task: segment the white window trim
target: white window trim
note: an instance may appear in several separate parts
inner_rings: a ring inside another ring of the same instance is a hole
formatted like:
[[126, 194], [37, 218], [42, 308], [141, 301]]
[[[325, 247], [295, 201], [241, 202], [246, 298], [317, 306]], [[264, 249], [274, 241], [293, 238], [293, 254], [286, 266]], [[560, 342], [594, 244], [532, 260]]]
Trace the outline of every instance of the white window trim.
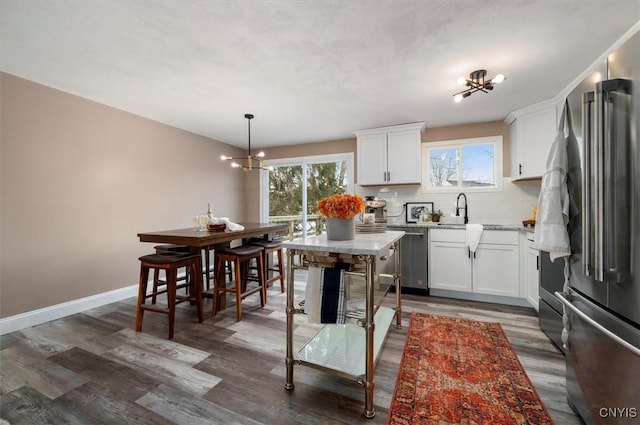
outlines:
[[[421, 153], [422, 159], [422, 181], [421, 188], [422, 193], [450, 193], [462, 191], [467, 192], [497, 192], [503, 190], [503, 136], [490, 136], [488, 137], [483, 137], [442, 141], [434, 142], [422, 143], [422, 149]], [[434, 187], [429, 185], [430, 160], [429, 151], [434, 148], [457, 148], [476, 144], [494, 144], [494, 177], [495, 185], [490, 187], [464, 187], [458, 186]]]
[[[303, 166], [312, 163], [324, 163], [331, 162], [346, 161], [347, 169], [347, 193], [354, 193], [354, 173], [355, 169], [354, 164], [354, 152], [345, 152], [347, 153], [317, 155], [300, 157], [284, 158], [263, 160], [261, 165], [266, 167], [271, 166]], [[268, 222], [269, 214], [269, 184], [268, 171], [260, 171], [260, 222]], [[306, 189], [303, 188], [303, 202], [306, 206]], [[306, 221], [306, 212], [303, 210], [303, 220]]]

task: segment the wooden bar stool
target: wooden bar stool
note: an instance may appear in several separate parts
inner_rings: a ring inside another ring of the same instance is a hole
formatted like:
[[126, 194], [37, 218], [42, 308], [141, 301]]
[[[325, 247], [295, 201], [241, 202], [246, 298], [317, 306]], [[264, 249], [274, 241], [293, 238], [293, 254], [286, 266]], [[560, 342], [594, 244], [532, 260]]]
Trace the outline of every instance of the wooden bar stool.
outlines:
[[[210, 246], [204, 246], [200, 248], [203, 256], [203, 297], [210, 298], [212, 297], [211, 285], [213, 285], [214, 275], [214, 267], [210, 260], [211, 256], [211, 252], [215, 249], [214, 245]], [[178, 252], [185, 253], [194, 252], [193, 249], [186, 245], [176, 245], [166, 244], [164, 245], [158, 245], [154, 247], [156, 253], [165, 252]], [[159, 270], [155, 270], [154, 283], [159, 274]], [[181, 276], [177, 281], [186, 281], [186, 276]], [[232, 279], [230, 271], [229, 272], [229, 279]], [[161, 280], [159, 284], [163, 284]]]
[[[242, 317], [242, 299], [259, 291], [262, 308], [266, 303], [266, 291], [265, 278], [262, 257], [263, 248], [259, 246], [244, 245], [239, 247], [233, 248], [220, 249], [215, 251], [215, 283], [213, 293], [213, 300], [212, 313], [215, 317], [221, 301], [220, 297], [227, 293], [234, 293], [236, 298], [236, 309], [237, 321], [240, 321]], [[254, 288], [248, 289], [243, 274], [243, 268], [248, 266], [249, 261], [255, 258], [258, 262], [258, 286]], [[235, 280], [229, 283], [233, 286], [227, 288], [225, 278], [225, 261], [234, 264]]]
[[[259, 246], [263, 248], [262, 254], [262, 258], [264, 266], [265, 276], [265, 282], [267, 286], [280, 279], [280, 285], [282, 294], [285, 290], [285, 277], [283, 262], [282, 239], [275, 239], [271, 241], [263, 240], [257, 240], [253, 239], [249, 242], [253, 245]], [[277, 264], [272, 267], [269, 266], [269, 256], [274, 253], [277, 254]], [[269, 277], [269, 273], [273, 273], [271, 277]]]
[[[201, 257], [199, 253], [195, 254], [174, 252], [165, 252], [146, 255], [139, 258], [141, 265], [135, 327], [136, 332], [142, 331], [143, 315], [146, 310], [167, 314], [169, 319], [169, 339], [173, 338], [174, 331], [175, 309], [176, 305], [186, 301], [190, 301], [196, 304], [198, 319], [199, 323], [203, 322]], [[165, 270], [166, 276], [166, 288], [160, 292], [154, 290], [151, 294], [147, 294], [147, 285], [151, 268]], [[177, 295], [177, 279], [178, 269], [188, 267], [190, 276], [188, 280], [189, 288], [188, 295]], [[154, 304], [145, 304], [148, 298], [154, 299], [160, 293], [167, 293], [167, 307], [163, 308]]]
[[[166, 283], [167, 285], [166, 270], [164, 279], [160, 279], [160, 268], [154, 268], [153, 289], [152, 304], [156, 304], [157, 296], [166, 292]], [[189, 246], [183, 245], [164, 244], [155, 246], [154, 247], [156, 254], [171, 252], [176, 253], [181, 253], [185, 254], [191, 252]], [[176, 290], [185, 289], [188, 291], [189, 282], [188, 284], [188, 267], [185, 274], [177, 278], [177, 283]], [[165, 291], [157, 291], [161, 287], [165, 287]]]

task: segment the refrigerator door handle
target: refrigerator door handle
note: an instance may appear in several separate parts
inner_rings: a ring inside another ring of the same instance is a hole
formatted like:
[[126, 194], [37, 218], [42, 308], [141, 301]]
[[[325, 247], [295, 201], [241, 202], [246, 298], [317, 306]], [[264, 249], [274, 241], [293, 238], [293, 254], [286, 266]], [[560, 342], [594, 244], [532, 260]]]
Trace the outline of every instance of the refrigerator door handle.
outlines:
[[582, 141], [583, 145], [582, 184], [583, 189], [582, 204], [582, 224], [581, 228], [582, 232], [583, 250], [583, 272], [586, 276], [590, 276], [592, 268], [591, 257], [592, 248], [591, 239], [591, 231], [592, 225], [591, 208], [592, 204], [591, 197], [592, 193], [591, 176], [595, 174], [592, 168], [592, 107], [594, 99], [594, 92], [588, 92], [583, 94], [582, 99]]
[[597, 90], [595, 94], [595, 114], [594, 131], [595, 139], [592, 144], [591, 159], [594, 187], [591, 189], [594, 191], [592, 199], [594, 209], [592, 218], [594, 227], [593, 262], [594, 274], [594, 278], [599, 281], [604, 281], [604, 218], [604, 209], [605, 163], [607, 160], [605, 157], [605, 139], [604, 134], [606, 131], [605, 119], [607, 114], [605, 99], [602, 90]]
[[562, 293], [556, 291], [554, 294], [562, 303], [564, 305], [586, 322], [617, 343], [621, 345], [638, 357], [640, 357], [640, 349], [607, 329], [599, 323], [594, 320], [572, 304], [568, 298], [572, 294]]
[[[630, 153], [626, 133], [630, 124], [628, 109], [621, 100], [620, 95], [630, 95], [630, 82], [624, 79], [613, 79], [597, 83], [595, 95], [593, 133], [590, 118], [590, 97], [588, 93], [583, 96], [583, 126], [584, 170], [594, 177], [587, 176], [583, 183], [585, 189], [583, 210], [585, 214], [582, 229], [585, 246], [584, 261], [585, 274], [593, 276], [595, 280], [603, 282], [621, 282], [629, 272], [629, 245], [626, 240], [631, 234], [619, 227], [628, 222], [626, 209], [610, 207], [629, 205], [629, 194], [628, 187], [621, 183], [629, 170], [627, 163]], [[593, 242], [589, 239], [593, 234]]]

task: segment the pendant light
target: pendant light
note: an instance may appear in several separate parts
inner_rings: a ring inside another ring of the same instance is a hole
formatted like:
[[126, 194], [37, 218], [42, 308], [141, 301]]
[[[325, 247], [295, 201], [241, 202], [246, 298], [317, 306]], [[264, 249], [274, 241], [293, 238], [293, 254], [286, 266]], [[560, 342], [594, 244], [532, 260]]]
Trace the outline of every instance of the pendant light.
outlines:
[[221, 160], [225, 161], [227, 160], [231, 160], [231, 168], [240, 168], [245, 171], [260, 170], [271, 170], [271, 167], [261, 167], [261, 160], [266, 154], [262, 151], [258, 152], [255, 156], [252, 155], [251, 148], [251, 132], [250, 125], [251, 121], [255, 116], [251, 114], [245, 114], [244, 116], [248, 122], [248, 153], [247, 157], [236, 158], [224, 155], [221, 156]]

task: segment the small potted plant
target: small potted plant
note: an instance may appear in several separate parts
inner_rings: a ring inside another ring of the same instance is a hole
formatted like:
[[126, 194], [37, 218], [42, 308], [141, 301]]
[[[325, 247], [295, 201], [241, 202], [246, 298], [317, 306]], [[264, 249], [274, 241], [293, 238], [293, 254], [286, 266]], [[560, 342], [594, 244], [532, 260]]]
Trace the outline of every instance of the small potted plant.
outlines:
[[441, 210], [439, 208], [439, 210], [431, 212], [430, 215], [430, 220], [433, 222], [439, 222], [441, 217], [443, 214]]

